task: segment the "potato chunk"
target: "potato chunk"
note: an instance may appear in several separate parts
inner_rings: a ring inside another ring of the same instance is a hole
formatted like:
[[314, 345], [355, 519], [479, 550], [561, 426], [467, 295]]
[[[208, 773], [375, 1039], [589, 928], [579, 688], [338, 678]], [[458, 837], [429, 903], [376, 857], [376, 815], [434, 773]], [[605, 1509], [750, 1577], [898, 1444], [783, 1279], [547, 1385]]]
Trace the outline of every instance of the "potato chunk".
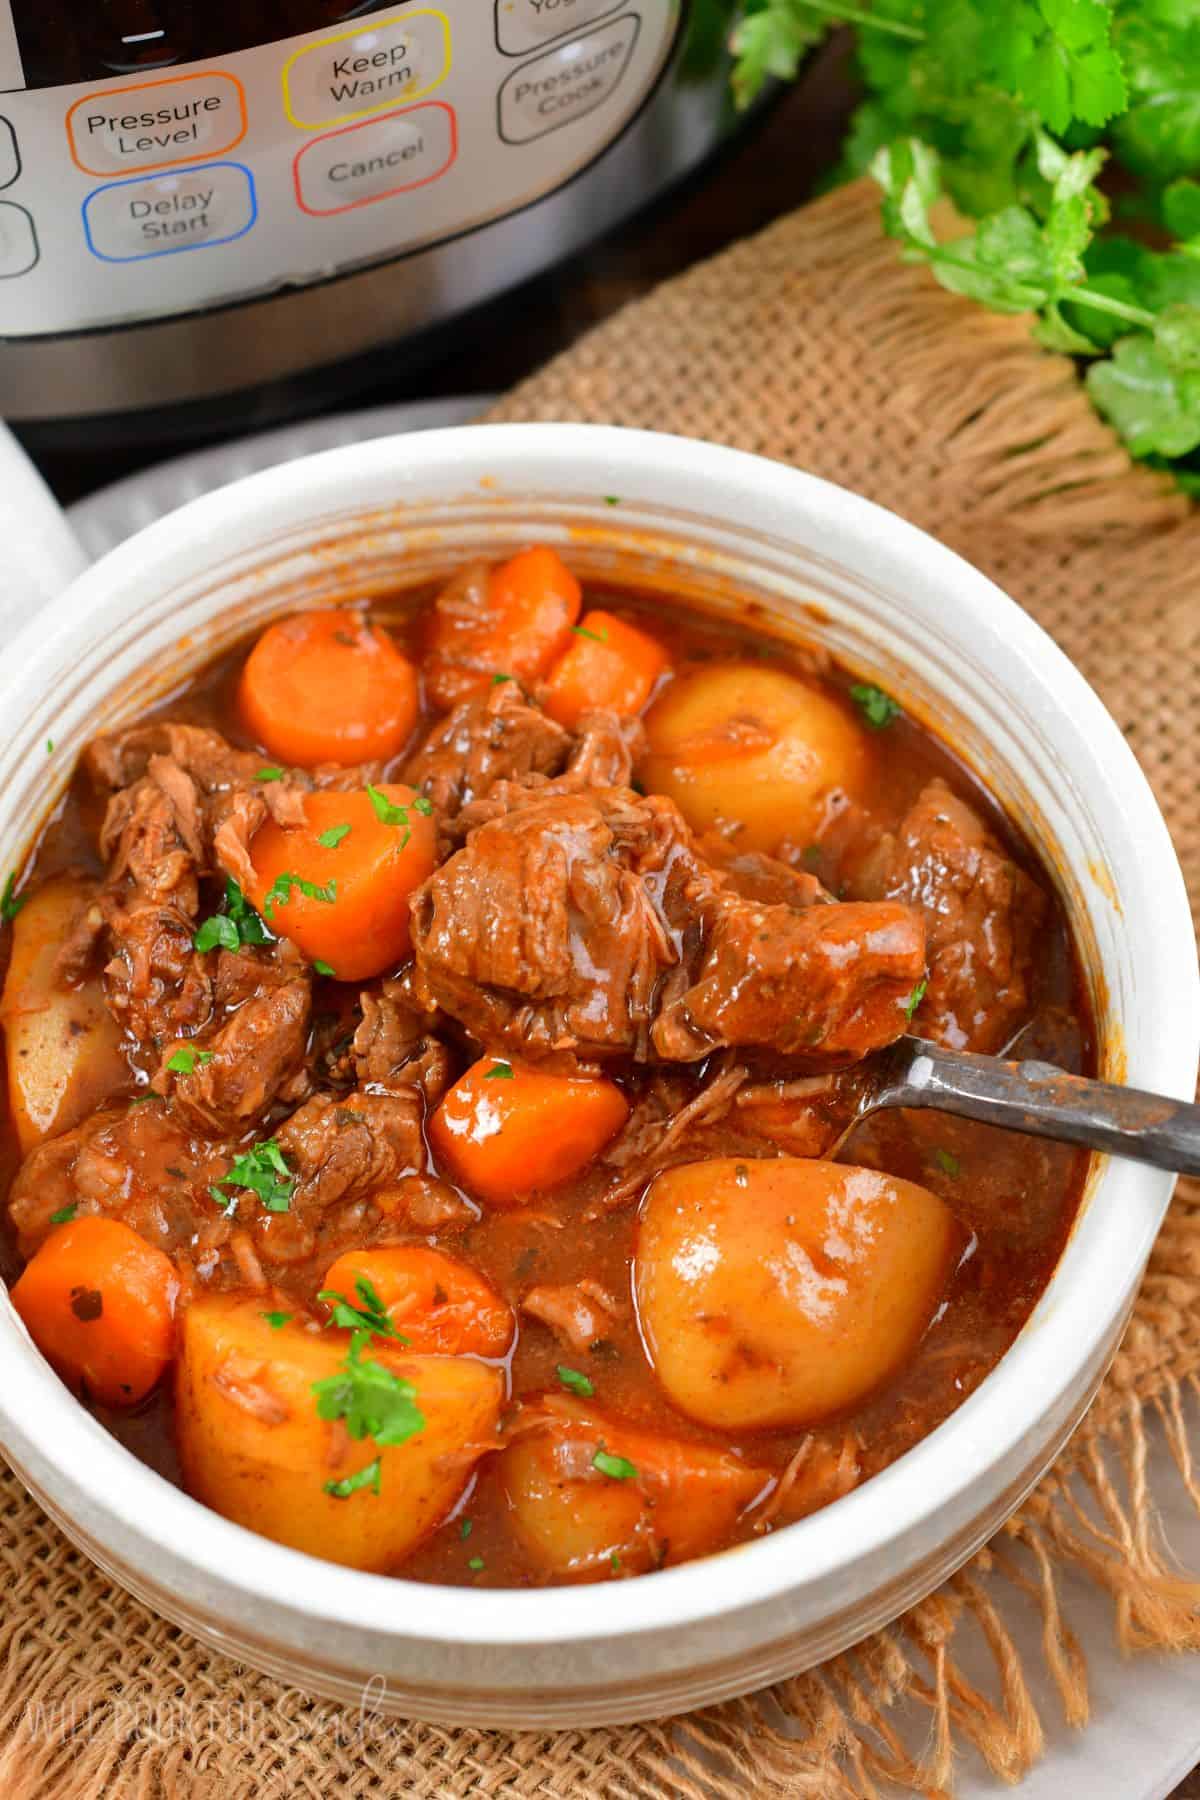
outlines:
[[[404, 1442], [381, 1447], [370, 1437], [352, 1439], [342, 1420], [320, 1418], [312, 1385], [345, 1371], [350, 1334], [306, 1326], [294, 1320], [273, 1327], [254, 1298], [209, 1295], [194, 1302], [184, 1314], [176, 1398], [180, 1459], [188, 1492], [230, 1519], [277, 1541], [339, 1563], [375, 1573], [391, 1569], [442, 1522], [469, 1480], [474, 1459], [493, 1444], [504, 1385], [499, 1371], [471, 1358], [406, 1354], [377, 1340], [361, 1355], [409, 1384], [425, 1424]], [[339, 1496], [328, 1486], [351, 1481], [378, 1458], [378, 1492], [370, 1481]]]
[[960, 1230], [942, 1201], [922, 1187], [872, 1169], [788, 1158], [742, 1162], [718, 1158], [665, 1171], [654, 1181], [643, 1203], [634, 1278], [642, 1329], [657, 1375], [677, 1408], [708, 1425], [734, 1430], [807, 1425], [861, 1402], [902, 1367], [930, 1322], [960, 1243]]
[[12, 955], [0, 1002], [0, 1017], [5, 1033], [10, 1104], [22, 1153], [74, 1126], [103, 1104], [112, 1092], [130, 1079], [121, 1048], [121, 1032], [105, 1005], [98, 977], [71, 988], [54, 978], [58, 952], [93, 895], [89, 884], [60, 876], [39, 887], [14, 920]]
[[741, 1514], [771, 1486], [771, 1473], [745, 1464], [738, 1455], [633, 1426], [557, 1395], [545, 1402], [545, 1414], [539, 1425], [527, 1418], [524, 1429], [501, 1455], [498, 1466], [514, 1535], [539, 1563], [558, 1579], [582, 1579], [643, 1571], [705, 1554], [728, 1537]]
[[862, 801], [870, 778], [871, 748], [851, 713], [834, 699], [792, 675], [757, 664], [720, 664], [695, 670], [674, 680], [649, 710], [645, 722], [649, 750], [638, 771], [647, 790], [673, 798], [694, 830], [740, 825], [734, 840], [739, 849], [774, 850], [785, 838], [802, 845], [817, 836], [826, 812], [838, 793]]

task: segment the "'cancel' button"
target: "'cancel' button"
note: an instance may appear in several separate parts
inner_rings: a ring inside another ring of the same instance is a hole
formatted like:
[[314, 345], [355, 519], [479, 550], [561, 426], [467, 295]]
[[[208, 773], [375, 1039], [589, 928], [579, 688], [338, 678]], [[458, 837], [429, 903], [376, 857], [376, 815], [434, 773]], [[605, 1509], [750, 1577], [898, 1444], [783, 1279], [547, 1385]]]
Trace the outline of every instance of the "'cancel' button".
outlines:
[[499, 92], [499, 129], [501, 138], [510, 143], [524, 143], [575, 121], [601, 105], [614, 92], [632, 56], [641, 21], [631, 12], [563, 44], [512, 72]]
[[452, 107], [433, 100], [330, 133], [307, 143], [294, 160], [294, 175], [297, 203], [307, 213], [323, 217], [403, 193], [437, 179], [451, 167], [457, 155], [456, 119]]

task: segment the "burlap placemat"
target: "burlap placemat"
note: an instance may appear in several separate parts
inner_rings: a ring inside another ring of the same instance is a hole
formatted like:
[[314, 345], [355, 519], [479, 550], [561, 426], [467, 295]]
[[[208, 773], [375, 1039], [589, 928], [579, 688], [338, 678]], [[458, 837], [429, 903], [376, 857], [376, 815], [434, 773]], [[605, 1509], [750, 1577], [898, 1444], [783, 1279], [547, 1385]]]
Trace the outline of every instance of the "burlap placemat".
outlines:
[[[1200, 1189], [1182, 1183], [1118, 1358], [1089, 1417], [1052, 1473], [997, 1538], [939, 1593], [851, 1653], [758, 1697], [660, 1724], [553, 1734], [507, 1734], [399, 1723], [311, 1699], [203, 1649], [122, 1594], [65, 1542], [7, 1471], [0, 1478], [0, 1567], [7, 1590], [0, 1632], [0, 1792], [6, 1800], [219, 1794], [225, 1800], [307, 1795], [453, 1797], [739, 1800], [748, 1795], [868, 1800], [880, 1793], [952, 1794], [954, 1749], [972, 1742], [999, 1776], [1016, 1780], [1040, 1754], [1047, 1703], [1081, 1725], [1088, 1715], [1086, 1664], [1063, 1595], [1063, 1573], [1080, 1570], [1112, 1595], [1114, 1630], [1128, 1649], [1200, 1649], [1200, 1584], [1173, 1572], [1157, 1535], [1146, 1470], [1150, 1434], [1161, 1430], [1198, 1508], [1186, 1417], [1200, 1391]], [[1096, 685], [1134, 746], [1170, 820], [1195, 903], [1200, 903], [1200, 603], [1200, 522], [1161, 478], [1133, 467], [1085, 401], [1069, 363], [1035, 350], [1021, 321], [991, 317], [902, 265], [879, 233], [873, 192], [848, 188], [630, 306], [502, 403], [493, 418], [603, 421], [695, 434], [797, 464], [869, 495], [938, 535], [991, 574], [1041, 621]], [[1032, 1603], [1041, 1614], [1042, 1661], [1024, 1667], [1008, 1630], [1014, 1608]], [[928, 1747], [915, 1761], [893, 1724], [901, 1700], [929, 1708]], [[991, 1652], [991, 1677], [967, 1679], [969, 1639]]]

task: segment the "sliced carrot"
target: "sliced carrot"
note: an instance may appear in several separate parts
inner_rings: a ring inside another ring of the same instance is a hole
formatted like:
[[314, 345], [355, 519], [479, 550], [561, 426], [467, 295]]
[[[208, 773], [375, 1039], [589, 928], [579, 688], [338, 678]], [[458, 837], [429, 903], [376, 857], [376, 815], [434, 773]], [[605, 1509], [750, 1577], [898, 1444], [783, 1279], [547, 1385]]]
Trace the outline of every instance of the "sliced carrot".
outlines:
[[411, 948], [408, 896], [429, 876], [436, 864], [435, 826], [426, 801], [405, 784], [391, 783], [347, 793], [323, 789], [303, 797], [304, 825], [285, 828], [270, 820], [256, 833], [249, 848], [255, 876], [248, 893], [274, 933], [290, 938], [321, 971], [342, 980], [360, 980], [383, 972], [406, 960]]
[[571, 628], [578, 618], [582, 599], [580, 584], [552, 548], [535, 545], [486, 573], [470, 571], [471, 580], [452, 583], [434, 605], [428, 638], [429, 653], [424, 670], [426, 688], [434, 703], [446, 709], [485, 689], [497, 674], [528, 680], [541, 676], [569, 643]]
[[62, 1225], [48, 1237], [11, 1290], [11, 1300], [38, 1347], [63, 1380], [76, 1391], [112, 1406], [134, 1405], [156, 1385], [174, 1354], [174, 1308], [181, 1283], [171, 1260], [121, 1221], [91, 1214]]
[[273, 756], [296, 766], [311, 767], [326, 761], [345, 764], [394, 757], [404, 746], [418, 717], [419, 695], [415, 669], [382, 628], [370, 625], [361, 614], [344, 608], [299, 614], [268, 628], [245, 661], [237, 699], [246, 730]]
[[528, 1194], [553, 1187], [577, 1173], [608, 1143], [628, 1117], [628, 1105], [619, 1088], [603, 1077], [562, 1076], [485, 1055], [447, 1093], [429, 1122], [429, 1136], [435, 1155], [467, 1191], [500, 1207], [520, 1203]]
[[575, 629], [574, 639], [550, 672], [543, 704], [546, 712], [565, 728], [573, 729], [584, 711], [602, 706], [624, 716], [635, 716], [646, 705], [657, 681], [670, 665], [666, 651], [651, 637], [608, 612], [597, 610], [589, 612]]
[[410, 1349], [418, 1353], [470, 1354], [491, 1358], [503, 1357], [513, 1338], [514, 1322], [511, 1310], [479, 1272], [460, 1260], [424, 1246], [379, 1247], [344, 1253], [328, 1268], [321, 1291], [341, 1294], [354, 1308], [376, 1299]]

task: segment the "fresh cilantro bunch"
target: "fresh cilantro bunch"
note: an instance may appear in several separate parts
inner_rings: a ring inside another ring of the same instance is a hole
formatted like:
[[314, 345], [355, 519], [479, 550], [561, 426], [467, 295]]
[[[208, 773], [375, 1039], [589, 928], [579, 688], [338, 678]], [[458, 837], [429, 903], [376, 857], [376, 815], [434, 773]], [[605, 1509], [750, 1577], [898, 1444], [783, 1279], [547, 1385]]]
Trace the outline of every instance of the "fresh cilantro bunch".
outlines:
[[[747, 0], [729, 6], [736, 95], [747, 104], [770, 77], [790, 78], [833, 22], [853, 25], [866, 97], [854, 115], [838, 176], [872, 173], [884, 192], [884, 222], [909, 260], [924, 262], [942, 284], [995, 310], [1036, 315], [1034, 331], [1045, 346], [1085, 359], [1089, 394], [1135, 455], [1169, 468], [1189, 491], [1200, 492], [1200, 5], [1197, 0], [869, 0], [862, 6], [825, 5], [824, 0]], [[1135, 222], [1137, 238], [1120, 228]]]

